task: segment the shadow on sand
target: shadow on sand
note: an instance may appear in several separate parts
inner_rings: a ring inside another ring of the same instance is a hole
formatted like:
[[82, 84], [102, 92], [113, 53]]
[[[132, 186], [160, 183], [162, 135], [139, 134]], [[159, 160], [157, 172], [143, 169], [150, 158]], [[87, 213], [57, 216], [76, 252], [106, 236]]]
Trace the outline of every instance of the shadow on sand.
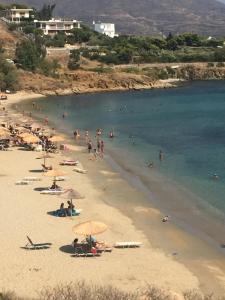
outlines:
[[73, 245], [63, 245], [65, 246], [61, 246], [59, 249], [60, 251], [68, 254], [74, 254], [74, 252], [75, 252], [73, 247], [71, 246]]

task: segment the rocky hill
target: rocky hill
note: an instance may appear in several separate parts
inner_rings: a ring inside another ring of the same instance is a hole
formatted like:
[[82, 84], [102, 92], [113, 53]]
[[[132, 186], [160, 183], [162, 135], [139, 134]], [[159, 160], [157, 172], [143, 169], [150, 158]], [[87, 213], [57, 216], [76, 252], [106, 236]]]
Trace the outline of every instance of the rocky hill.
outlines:
[[[189, 32], [194, 32], [206, 35], [212, 35], [223, 36], [225, 25], [225, 7], [224, 0], [148, 0], [140, 0], [136, 1], [130, 0], [63, 0], [52, 0], [48, 1], [42, 0], [18, 0], [17, 2], [26, 3], [31, 6], [40, 7], [44, 3], [56, 3], [56, 10], [55, 12], [57, 16], [69, 16], [91, 23], [93, 20], [98, 21], [98, 20], [116, 23], [116, 27], [119, 33], [134, 34], [158, 34], [162, 33], [166, 34], [170, 31], [174, 33]], [[10, 3], [15, 2], [11, 0], [6, 0], [3, 2]]]

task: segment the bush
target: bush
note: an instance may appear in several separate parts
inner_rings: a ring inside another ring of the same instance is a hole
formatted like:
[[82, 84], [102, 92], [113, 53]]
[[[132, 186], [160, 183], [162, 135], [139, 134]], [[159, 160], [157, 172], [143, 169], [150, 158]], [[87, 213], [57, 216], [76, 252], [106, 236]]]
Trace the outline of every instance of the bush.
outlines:
[[219, 62], [215, 65], [218, 67], [225, 67], [225, 63], [221, 62]]
[[14, 23], [10, 23], [9, 25], [8, 23], [8, 29], [11, 31], [15, 31], [18, 27], [18, 25]]
[[101, 67], [103, 66], [89, 69], [89, 71], [100, 73], [112, 73], [113, 71], [113, 69], [109, 67]]
[[18, 78], [16, 68], [5, 60], [4, 58], [0, 56], [0, 86], [2, 90], [6, 90], [7, 89], [15, 91], [18, 87]]
[[213, 62], [209, 62], [207, 65], [207, 67], [210, 67], [208, 68], [213, 67], [214, 67], [214, 63]]
[[123, 68], [122, 71], [127, 73], [131, 73], [138, 74], [140, 73], [140, 69], [136, 67], [126, 67], [128, 68]]
[[46, 76], [48, 76], [56, 78], [58, 76], [57, 71], [59, 67], [60, 69], [60, 65], [56, 59], [51, 60], [43, 59], [45, 60], [41, 61], [40, 65], [40, 69], [41, 73], [45, 75]]
[[167, 71], [165, 69], [161, 69], [160, 71], [159, 69], [158, 78], [162, 80], [168, 79], [169, 76], [168, 75]]

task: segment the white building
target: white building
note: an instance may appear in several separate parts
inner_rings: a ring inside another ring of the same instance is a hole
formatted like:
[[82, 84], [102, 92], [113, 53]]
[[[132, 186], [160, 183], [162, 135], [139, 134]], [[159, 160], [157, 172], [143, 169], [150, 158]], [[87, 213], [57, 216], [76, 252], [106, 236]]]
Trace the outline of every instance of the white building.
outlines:
[[29, 8], [18, 8], [14, 7], [14, 8], [8, 10], [7, 13], [7, 19], [14, 23], [19, 23], [24, 20], [29, 19], [31, 16], [32, 18], [33, 9]]
[[70, 31], [75, 28], [80, 28], [80, 23], [82, 22], [75, 20], [70, 20], [54, 19], [50, 19], [52, 20], [44, 21], [34, 20], [34, 21], [37, 25], [37, 27], [43, 30], [44, 34], [45, 35], [49, 35], [53, 36], [58, 33], [61, 32], [66, 33], [64, 34], [69, 35], [71, 34]]
[[115, 34], [115, 24], [111, 23], [106, 23], [96, 22], [98, 23], [93, 22], [94, 26], [94, 30], [99, 33], [104, 34], [112, 38], [114, 38], [114, 37], [119, 35]]

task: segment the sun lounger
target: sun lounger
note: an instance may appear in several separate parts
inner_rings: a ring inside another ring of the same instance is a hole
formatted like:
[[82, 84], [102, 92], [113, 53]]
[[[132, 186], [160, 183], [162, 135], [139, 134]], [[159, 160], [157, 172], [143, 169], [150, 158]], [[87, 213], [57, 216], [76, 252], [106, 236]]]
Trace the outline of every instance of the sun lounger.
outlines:
[[55, 190], [51, 189], [53, 190], [49, 189], [45, 189], [47, 190], [44, 190], [40, 192], [41, 194], [50, 195], [59, 195], [63, 193], [65, 191], [63, 190]]
[[51, 245], [51, 243], [46, 243], [34, 244], [30, 238], [28, 237], [30, 236], [27, 236], [28, 242], [24, 248], [28, 250], [36, 250], [45, 249], [49, 249]]
[[62, 160], [64, 161], [60, 162], [60, 165], [71, 166], [75, 166], [79, 164], [79, 161], [69, 160]]
[[24, 181], [30, 182], [37, 181], [41, 181], [42, 179], [38, 177], [24, 177], [23, 180]]
[[14, 184], [19, 185], [27, 185], [31, 183], [28, 181], [21, 180], [19, 181], [18, 181]]
[[116, 242], [114, 245], [115, 248], [136, 248], [141, 246], [143, 244], [140, 242]]
[[93, 253], [89, 252], [87, 253], [76, 253], [73, 255], [71, 256], [74, 257], [98, 257], [102, 255], [99, 253]]
[[64, 176], [63, 176], [59, 176], [54, 179], [57, 181], [64, 181], [68, 178]]
[[87, 172], [86, 170], [78, 167], [77, 167], [73, 169], [73, 171], [84, 174], [88, 173]]
[[47, 166], [43, 164], [41, 164], [44, 172], [49, 171], [47, 170], [52, 170], [52, 166]]

